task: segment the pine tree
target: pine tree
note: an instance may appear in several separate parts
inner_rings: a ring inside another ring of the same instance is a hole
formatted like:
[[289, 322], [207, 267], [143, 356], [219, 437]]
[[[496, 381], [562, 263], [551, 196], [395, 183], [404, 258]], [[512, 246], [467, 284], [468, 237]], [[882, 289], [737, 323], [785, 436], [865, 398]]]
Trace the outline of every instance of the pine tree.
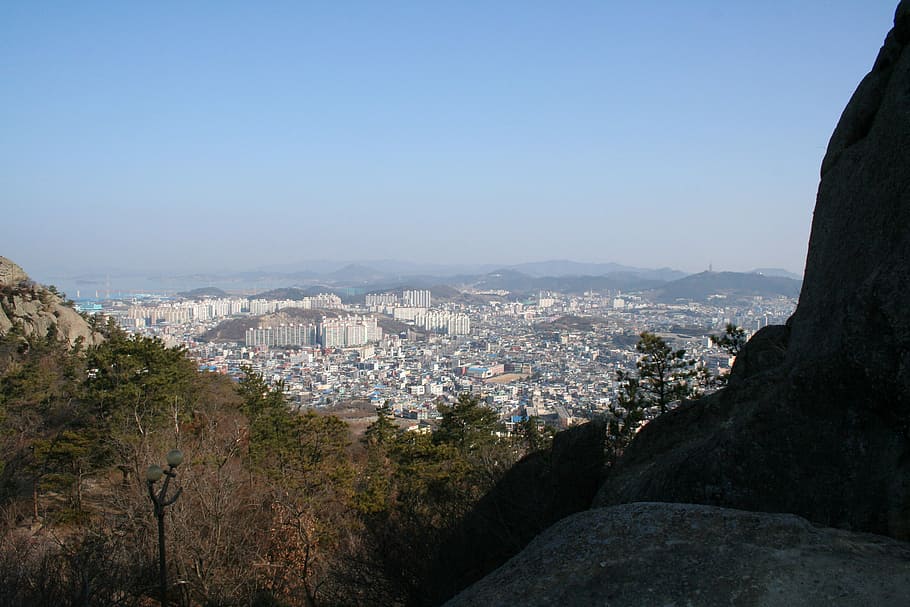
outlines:
[[727, 351], [732, 356], [737, 356], [745, 345], [747, 341], [745, 330], [731, 323], [727, 323], [724, 334], [719, 336], [715, 335], [710, 336], [711, 341], [716, 345]]
[[692, 380], [696, 373], [694, 360], [686, 357], [685, 349], [673, 350], [661, 337], [649, 332], [642, 332], [636, 347], [637, 352], [641, 355], [637, 363], [638, 375], [638, 387], [645, 401], [651, 406], [658, 406], [660, 413], [664, 413], [672, 402], [692, 396], [693, 392]]

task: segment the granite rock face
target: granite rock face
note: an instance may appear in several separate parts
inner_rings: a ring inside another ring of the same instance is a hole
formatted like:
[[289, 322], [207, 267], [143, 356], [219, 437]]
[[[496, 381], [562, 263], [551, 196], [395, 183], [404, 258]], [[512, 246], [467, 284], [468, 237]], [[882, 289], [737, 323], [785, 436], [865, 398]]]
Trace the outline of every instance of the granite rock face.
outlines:
[[772, 325], [763, 328], [756, 332], [736, 358], [733, 369], [730, 375], [729, 383], [734, 386], [747, 379], [778, 368], [786, 356], [790, 332], [789, 327], [781, 325]]
[[769, 328], [756, 334], [735, 363], [729, 388], [658, 418], [643, 429], [608, 478], [594, 503], [599, 506], [641, 501], [702, 503], [757, 511], [794, 513], [822, 525], [910, 538], [910, 150], [910, 1], [899, 4], [894, 24], [870, 74], [861, 82], [832, 136], [823, 165], [800, 303], [786, 327]]
[[806, 271], [798, 308], [793, 318], [788, 358], [793, 366], [850, 364], [870, 382], [886, 385], [902, 398], [889, 407], [906, 417], [910, 390], [910, 205], [910, 3], [905, 0], [897, 8], [894, 27], [888, 35], [871, 72], [863, 79], [847, 106], [831, 138], [823, 163], [809, 246]]
[[43, 337], [50, 331], [55, 331], [57, 336], [73, 344], [79, 341], [86, 346], [95, 345], [103, 340], [101, 334], [93, 331], [86, 321], [73, 309], [65, 304], [58, 295], [30, 280], [27, 274], [16, 264], [4, 257], [0, 257], [0, 335], [4, 335], [15, 326], [19, 327], [24, 337], [32, 336]]
[[754, 513], [699, 505], [637, 503], [587, 511], [565, 518], [532, 541], [525, 550], [491, 574], [445, 604], [450, 607], [520, 605], [526, 607], [555, 605], [629, 607], [642, 605], [775, 607], [796, 606], [896, 607], [910, 604], [910, 545], [885, 537], [817, 527], [795, 515]]
[[439, 548], [429, 583], [431, 603], [435, 604], [452, 596], [457, 592], [492, 571], [521, 550], [537, 535], [557, 521], [573, 513], [588, 509], [598, 489], [604, 462], [604, 445], [605, 424], [598, 420], [565, 430], [557, 434], [550, 449], [533, 453], [516, 463], [497, 484], [476, 504]]
[[22, 268], [7, 258], [0, 256], [0, 286], [17, 286], [23, 282], [27, 282], [29, 278]]

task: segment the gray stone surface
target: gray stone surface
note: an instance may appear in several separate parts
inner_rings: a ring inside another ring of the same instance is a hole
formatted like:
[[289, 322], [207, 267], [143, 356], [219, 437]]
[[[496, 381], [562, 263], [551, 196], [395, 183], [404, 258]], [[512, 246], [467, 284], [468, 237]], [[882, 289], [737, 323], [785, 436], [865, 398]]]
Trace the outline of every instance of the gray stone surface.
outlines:
[[531, 542], [525, 550], [479, 582], [446, 603], [448, 607], [519, 606], [705, 606], [780, 607], [796, 605], [826, 607], [833, 605], [894, 607], [910, 605], [910, 545], [880, 536], [816, 527], [800, 517], [783, 514], [763, 514], [705, 506], [662, 503], [637, 503], [586, 511], [562, 520]]
[[786, 356], [790, 330], [787, 326], [772, 325], [764, 327], [755, 333], [736, 358], [730, 377], [730, 383], [734, 385], [747, 379], [775, 369], [782, 364]]
[[23, 281], [27, 281], [28, 277], [21, 267], [5, 257], [0, 256], [0, 286], [14, 286]]
[[6, 315], [2, 308], [0, 308], [0, 335], [4, 334], [12, 328], [12, 323]]

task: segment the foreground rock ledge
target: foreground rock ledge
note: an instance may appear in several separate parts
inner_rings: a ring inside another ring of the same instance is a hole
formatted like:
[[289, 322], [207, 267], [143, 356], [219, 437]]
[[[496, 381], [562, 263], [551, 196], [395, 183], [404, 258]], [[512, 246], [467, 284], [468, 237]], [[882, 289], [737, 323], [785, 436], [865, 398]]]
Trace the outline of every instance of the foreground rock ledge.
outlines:
[[796, 515], [759, 513], [692, 504], [636, 503], [590, 510], [568, 517], [541, 534], [519, 555], [448, 602], [448, 606], [556, 605], [621, 607], [647, 605], [676, 606], [696, 605], [779, 606], [910, 606], [910, 544], [881, 536], [817, 527]]

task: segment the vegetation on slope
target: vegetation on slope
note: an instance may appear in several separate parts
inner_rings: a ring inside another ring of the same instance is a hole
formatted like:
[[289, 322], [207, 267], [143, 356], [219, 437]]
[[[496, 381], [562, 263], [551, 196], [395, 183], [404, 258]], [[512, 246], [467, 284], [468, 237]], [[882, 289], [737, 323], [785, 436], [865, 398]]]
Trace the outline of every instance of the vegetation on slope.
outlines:
[[434, 434], [399, 431], [384, 410], [367, 430], [362, 442], [355, 443], [345, 422], [333, 416], [291, 410], [282, 392], [251, 372], [237, 385], [216, 374], [198, 373], [180, 349], [166, 349], [159, 340], [125, 334], [108, 325], [104, 342], [94, 347], [71, 349], [55, 339], [26, 339], [12, 332], [0, 339], [0, 604], [146, 605], [156, 594], [156, 533], [143, 470], [177, 446], [187, 455], [174, 481], [184, 489], [178, 501], [166, 510], [167, 552], [171, 599], [182, 605], [281, 605], [428, 604], [432, 599], [432, 570], [442, 539], [517, 459], [546, 441], [499, 437], [494, 413], [466, 395], [450, 406], [441, 405], [442, 420]]

